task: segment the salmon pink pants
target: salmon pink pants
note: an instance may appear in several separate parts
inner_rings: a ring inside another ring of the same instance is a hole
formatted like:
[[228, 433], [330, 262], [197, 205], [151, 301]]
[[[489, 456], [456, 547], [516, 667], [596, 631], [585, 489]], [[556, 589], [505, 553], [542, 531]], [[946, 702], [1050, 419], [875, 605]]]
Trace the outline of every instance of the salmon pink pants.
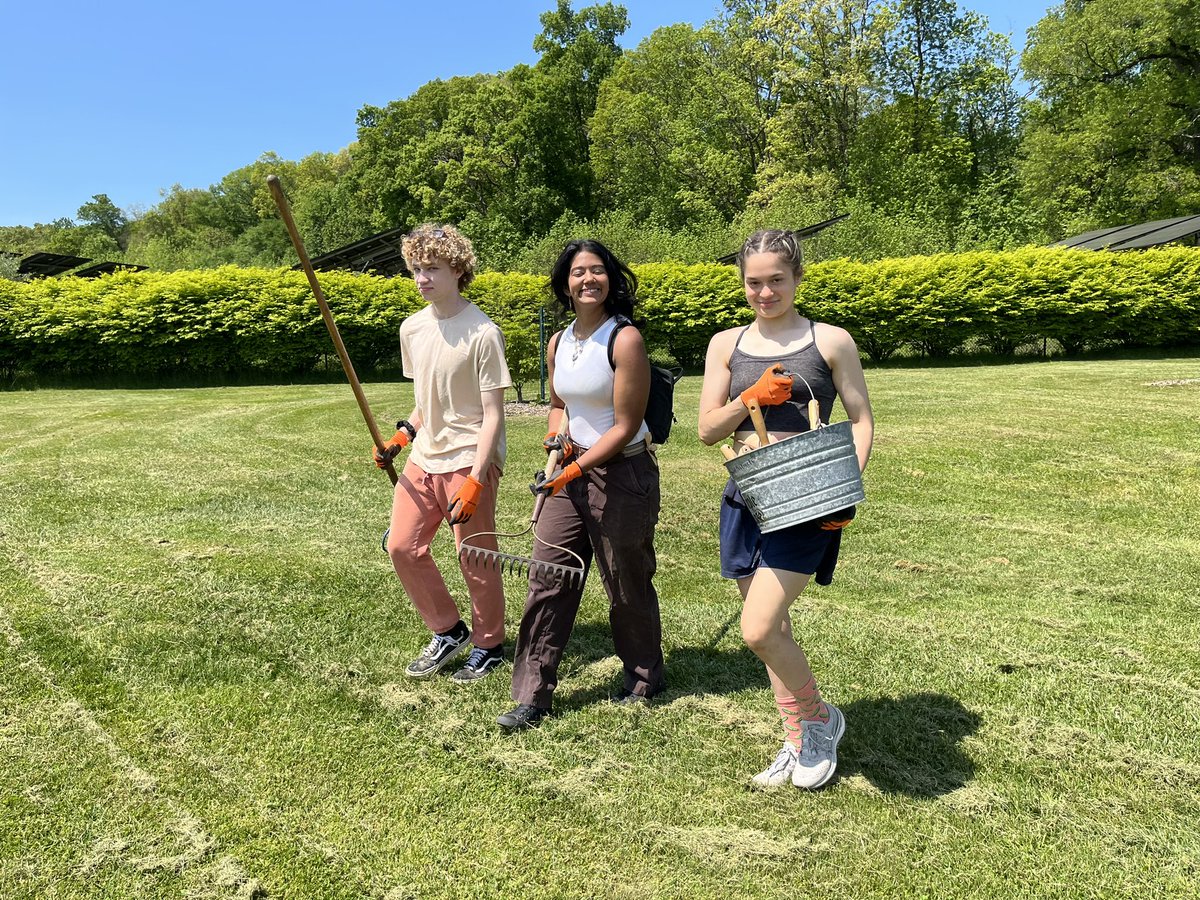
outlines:
[[[409, 460], [395, 488], [387, 550], [402, 585], [426, 626], [434, 633], [450, 631], [462, 617], [430, 552], [430, 545], [438, 529], [447, 518], [447, 509], [454, 495], [470, 473], [469, 468], [447, 473], [427, 473]], [[470, 596], [472, 644], [479, 647], [490, 648], [503, 643], [505, 634], [503, 587], [498, 568], [461, 561], [460, 566]], [[468, 522], [452, 526], [456, 548], [465, 537], [495, 530], [496, 490], [501, 471], [492, 464], [482, 480], [484, 487], [475, 513]], [[497, 546], [494, 536], [471, 541], [473, 545], [494, 550]]]

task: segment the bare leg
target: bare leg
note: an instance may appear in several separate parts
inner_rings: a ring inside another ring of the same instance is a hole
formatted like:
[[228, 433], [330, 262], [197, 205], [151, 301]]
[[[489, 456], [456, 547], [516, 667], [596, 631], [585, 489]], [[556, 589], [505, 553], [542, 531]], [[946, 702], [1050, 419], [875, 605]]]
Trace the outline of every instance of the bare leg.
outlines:
[[789, 611], [791, 605], [807, 585], [810, 575], [760, 567], [754, 575], [738, 580], [743, 599], [742, 630], [745, 643], [766, 664], [774, 695], [790, 741], [799, 745], [801, 720], [827, 720], [828, 714], [806, 656], [794, 639]]
[[783, 687], [790, 694], [800, 694], [813, 678], [806, 655], [793, 638], [789, 609], [802, 592], [810, 579], [809, 575], [760, 567], [754, 575], [739, 579], [738, 583], [743, 599], [741, 625], [744, 642], [767, 666], [773, 688]]

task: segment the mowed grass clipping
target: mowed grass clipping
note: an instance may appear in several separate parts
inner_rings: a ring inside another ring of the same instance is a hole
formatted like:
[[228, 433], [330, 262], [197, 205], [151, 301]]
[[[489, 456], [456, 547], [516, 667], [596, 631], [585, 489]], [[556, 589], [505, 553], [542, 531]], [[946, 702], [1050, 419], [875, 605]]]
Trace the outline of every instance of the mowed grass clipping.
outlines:
[[[834, 585], [811, 590], [794, 609], [795, 628], [827, 694], [848, 716], [837, 781], [819, 793], [749, 791], [746, 780], [774, 756], [781, 734], [763, 668], [740, 642], [737, 589], [717, 576], [717, 508], [724, 477], [720, 454], [694, 437], [699, 378], [679, 384], [677, 429], [660, 455], [664, 502], [657, 542], [669, 693], [654, 708], [627, 710], [606, 701], [619, 684], [603, 593], [593, 579], [563, 669], [556, 716], [531, 734], [503, 735], [493, 720], [509, 707], [510, 667], [473, 686], [406, 680], [402, 670], [429, 638], [378, 547], [389, 514], [389, 484], [368, 460], [369, 437], [346, 385], [143, 391], [43, 391], [0, 396], [0, 896], [9, 897], [583, 897], [638, 898], [753, 897], [1195, 897], [1200, 887], [1200, 360], [1184, 358], [868, 371], [879, 431], [864, 504], [848, 532]], [[542, 417], [511, 416], [501, 526], [519, 531], [531, 510], [530, 476], [541, 464]], [[366, 392], [385, 427], [411, 409], [410, 385], [368, 384]], [[452, 543], [444, 532], [435, 547], [453, 591], [463, 594]], [[525, 588], [508, 578], [508, 628], [515, 635]], [[527, 537], [505, 546], [528, 553]]]

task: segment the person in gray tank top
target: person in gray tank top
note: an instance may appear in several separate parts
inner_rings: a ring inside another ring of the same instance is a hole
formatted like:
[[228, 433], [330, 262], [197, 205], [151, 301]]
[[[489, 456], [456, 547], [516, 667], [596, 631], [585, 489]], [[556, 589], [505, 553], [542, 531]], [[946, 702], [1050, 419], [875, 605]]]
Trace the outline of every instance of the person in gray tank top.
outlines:
[[[801, 317], [794, 300], [804, 270], [799, 242], [791, 231], [758, 231], [745, 242], [737, 258], [746, 298], [756, 317], [749, 326], [725, 330], [712, 337], [707, 351], [698, 425], [700, 439], [709, 446], [731, 436], [739, 450], [754, 432], [747, 410], [755, 400], [762, 407], [771, 440], [784, 439], [820, 426], [808, 420], [807, 403], [814, 396], [819, 404], [821, 421], [828, 422], [838, 397], [850, 422], [860, 470], [866, 467], [873, 441], [874, 421], [860, 359], [853, 338], [841, 328]], [[722, 499], [720, 526], [722, 576], [736, 579], [743, 600], [742, 633], [747, 646], [765, 663], [784, 728], [784, 743], [771, 765], [751, 779], [755, 787], [774, 788], [790, 783], [811, 790], [827, 783], [835, 772], [837, 746], [846, 726], [841, 710], [824, 700], [804, 652], [793, 635], [790, 609], [813, 577], [821, 584], [831, 583], [843, 529], [854, 515], [854, 508], [764, 534], [731, 480]]]

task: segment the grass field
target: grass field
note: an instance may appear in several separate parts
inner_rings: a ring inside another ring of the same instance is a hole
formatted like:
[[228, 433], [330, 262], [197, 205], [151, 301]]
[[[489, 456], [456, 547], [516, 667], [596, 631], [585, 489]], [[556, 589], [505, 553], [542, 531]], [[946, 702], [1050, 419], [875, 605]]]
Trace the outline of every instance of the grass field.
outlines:
[[[390, 504], [386, 480], [368, 461], [366, 432], [346, 385], [173, 390], [53, 390], [0, 395], [0, 897], [22, 897], [608, 897], [617, 900], [712, 897], [1196, 897], [1200, 882], [1200, 358], [869, 370], [878, 434], [864, 505], [848, 534], [835, 584], [802, 597], [794, 622], [827, 694], [848, 716], [837, 782], [819, 793], [748, 791], [745, 780], [773, 757], [781, 734], [763, 670], [740, 642], [736, 588], [716, 575], [720, 454], [694, 438], [699, 379], [680, 384], [677, 431], [661, 453], [664, 505], [657, 543], [669, 691], [660, 705], [629, 711], [605, 701], [618, 682], [601, 590], [590, 584], [552, 719], [536, 732], [504, 736], [492, 723], [509, 705], [509, 667], [476, 686], [406, 681], [402, 670], [428, 638], [378, 546]], [[520, 528], [532, 502], [525, 485], [540, 459], [541, 418], [511, 417], [501, 522]], [[366, 391], [383, 423], [409, 412], [407, 385], [373, 384]], [[514, 633], [525, 592], [510, 579], [508, 622]], [[462, 586], [444, 533], [437, 547], [454, 587]]]

